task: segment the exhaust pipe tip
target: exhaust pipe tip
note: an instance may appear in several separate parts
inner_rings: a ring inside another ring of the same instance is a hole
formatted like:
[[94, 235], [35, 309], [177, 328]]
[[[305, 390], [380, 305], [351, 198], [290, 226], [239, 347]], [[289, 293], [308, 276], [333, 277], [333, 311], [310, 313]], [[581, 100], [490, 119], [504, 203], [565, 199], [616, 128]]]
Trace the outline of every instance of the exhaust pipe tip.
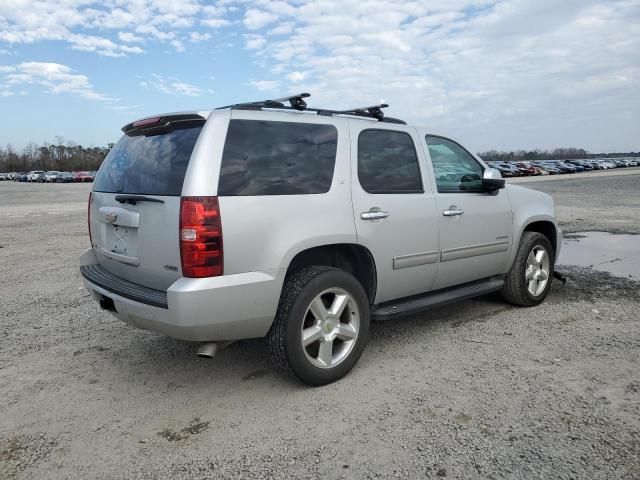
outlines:
[[219, 348], [218, 343], [214, 342], [205, 342], [198, 345], [197, 356], [203, 358], [213, 358], [216, 354]]

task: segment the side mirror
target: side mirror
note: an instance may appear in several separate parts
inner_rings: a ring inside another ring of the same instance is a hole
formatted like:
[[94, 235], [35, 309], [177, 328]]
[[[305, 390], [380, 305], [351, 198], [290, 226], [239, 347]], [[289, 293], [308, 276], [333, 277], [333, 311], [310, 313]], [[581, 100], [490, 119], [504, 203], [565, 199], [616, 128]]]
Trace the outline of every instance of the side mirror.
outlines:
[[505, 187], [505, 181], [502, 177], [500, 171], [494, 168], [488, 168], [484, 170], [483, 175], [482, 184], [485, 190], [490, 192], [495, 191], [501, 189]]

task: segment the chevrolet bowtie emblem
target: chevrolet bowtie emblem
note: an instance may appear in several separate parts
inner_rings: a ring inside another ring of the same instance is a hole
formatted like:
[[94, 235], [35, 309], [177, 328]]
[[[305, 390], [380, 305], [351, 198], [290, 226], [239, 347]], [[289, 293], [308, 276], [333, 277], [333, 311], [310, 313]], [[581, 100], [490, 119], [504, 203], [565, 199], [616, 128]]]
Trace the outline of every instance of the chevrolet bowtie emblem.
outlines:
[[118, 216], [118, 214], [113, 212], [109, 212], [111, 213], [106, 214], [105, 218], [106, 222], [110, 224], [114, 224], [117, 220]]

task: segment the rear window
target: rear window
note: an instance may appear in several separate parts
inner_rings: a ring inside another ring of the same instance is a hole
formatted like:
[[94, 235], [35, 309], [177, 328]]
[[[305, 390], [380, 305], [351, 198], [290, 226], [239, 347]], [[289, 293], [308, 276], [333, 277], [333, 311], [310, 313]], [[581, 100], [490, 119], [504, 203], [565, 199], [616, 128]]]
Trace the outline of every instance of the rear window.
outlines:
[[138, 194], [172, 196], [180, 196], [186, 170], [194, 147], [202, 128], [202, 123], [195, 126], [191, 123], [187, 126], [177, 126], [171, 131], [155, 135], [140, 135], [134, 136], [124, 135], [105, 158], [94, 183], [94, 191], [112, 193]]
[[331, 125], [288, 122], [244, 120], [232, 120], [229, 126], [224, 149], [218, 191], [218, 195], [223, 196], [294, 195], [327, 193], [330, 189], [334, 170], [337, 146], [337, 129]]

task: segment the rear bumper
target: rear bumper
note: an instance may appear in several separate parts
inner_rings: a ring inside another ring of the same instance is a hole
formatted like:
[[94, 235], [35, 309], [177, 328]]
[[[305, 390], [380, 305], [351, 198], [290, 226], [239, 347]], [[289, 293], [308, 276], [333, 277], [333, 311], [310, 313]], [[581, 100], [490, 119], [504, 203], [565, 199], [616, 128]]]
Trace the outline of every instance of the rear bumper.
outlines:
[[80, 261], [84, 284], [96, 301], [112, 300], [114, 309], [109, 311], [119, 319], [136, 327], [156, 331], [178, 339], [197, 341], [219, 341], [263, 337], [268, 331], [275, 316], [284, 279], [284, 271], [252, 272], [200, 279], [180, 278], [164, 292], [153, 290], [130, 283], [111, 274], [98, 265], [93, 250], [89, 249], [82, 254]]

